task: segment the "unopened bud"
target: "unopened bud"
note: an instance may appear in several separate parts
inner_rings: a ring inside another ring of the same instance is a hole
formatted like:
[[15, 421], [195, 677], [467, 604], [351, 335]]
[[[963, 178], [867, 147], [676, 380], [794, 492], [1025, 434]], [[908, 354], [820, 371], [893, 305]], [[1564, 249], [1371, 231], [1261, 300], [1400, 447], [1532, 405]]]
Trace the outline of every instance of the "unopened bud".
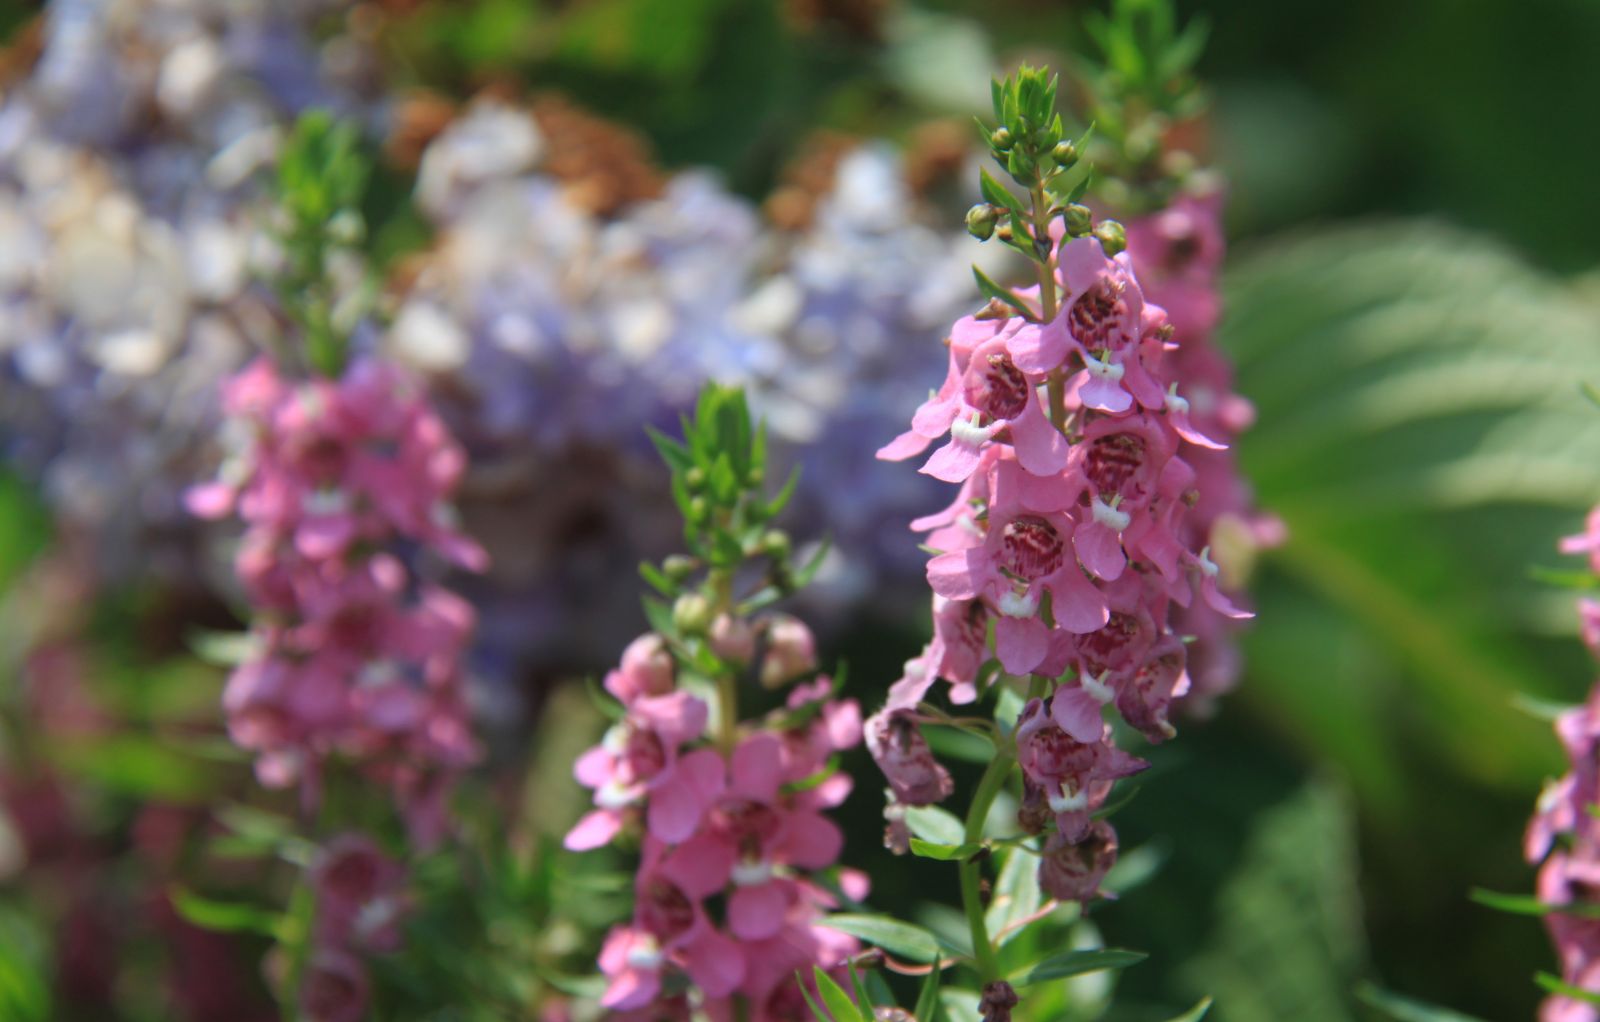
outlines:
[[698, 562], [694, 558], [680, 554], [675, 554], [666, 558], [662, 566], [663, 572], [671, 581], [680, 583], [692, 576], [698, 566]]
[[662, 636], [652, 632], [636, 638], [624, 649], [617, 672], [607, 679], [607, 689], [627, 704], [639, 697], [663, 695], [673, 690], [675, 665], [674, 660]]
[[704, 470], [696, 466], [688, 469], [684, 476], [685, 485], [692, 492], [697, 492], [706, 486], [706, 474]]
[[1013, 137], [1008, 128], [1001, 126], [994, 131], [990, 137], [991, 145], [998, 150], [1008, 150], [1012, 145], [1013, 141]]
[[709, 513], [709, 504], [705, 496], [695, 496], [690, 502], [688, 516], [691, 522], [703, 521]]
[[759, 680], [764, 687], [776, 688], [816, 669], [817, 664], [814, 639], [809, 628], [799, 619], [789, 615], [777, 615], [769, 620], [767, 627], [767, 649], [762, 661]]
[[966, 216], [966, 228], [971, 235], [982, 241], [989, 240], [994, 234], [998, 217], [996, 209], [990, 205], [983, 202], [970, 208]]
[[1074, 203], [1067, 206], [1063, 215], [1064, 222], [1068, 235], [1072, 237], [1082, 237], [1087, 235], [1093, 230], [1093, 218], [1091, 210], [1086, 206]]
[[717, 616], [710, 626], [709, 640], [712, 651], [723, 660], [736, 665], [747, 664], [754, 656], [756, 641], [755, 629], [747, 620], [724, 613]]
[[679, 597], [673, 606], [673, 624], [683, 633], [687, 635], [703, 634], [710, 626], [713, 614], [713, 607], [709, 599], [698, 593], [688, 593]]
[[1069, 140], [1062, 140], [1053, 147], [1051, 154], [1053, 160], [1059, 167], [1070, 168], [1078, 162], [1079, 157], [1075, 144]]
[[1127, 246], [1126, 235], [1122, 224], [1114, 220], [1103, 220], [1095, 226], [1093, 233], [1100, 242], [1103, 250], [1108, 257], [1113, 257], [1124, 251]]
[[981, 1016], [986, 1022], [1010, 1022], [1012, 1009], [1020, 1002], [1015, 991], [1009, 983], [1003, 980], [994, 980], [984, 986], [978, 1009]]
[[781, 530], [774, 529], [766, 532], [761, 539], [761, 550], [770, 557], [780, 560], [787, 558], [791, 552], [792, 546], [788, 534]]

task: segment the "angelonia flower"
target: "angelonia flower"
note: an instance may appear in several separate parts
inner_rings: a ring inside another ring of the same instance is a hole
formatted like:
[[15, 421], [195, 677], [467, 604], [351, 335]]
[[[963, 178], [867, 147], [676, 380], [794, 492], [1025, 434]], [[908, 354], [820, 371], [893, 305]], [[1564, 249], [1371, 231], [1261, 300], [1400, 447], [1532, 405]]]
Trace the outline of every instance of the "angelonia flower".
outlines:
[[[1567, 774], [1545, 786], [1525, 837], [1525, 855], [1530, 864], [1540, 865], [1536, 888], [1538, 901], [1547, 907], [1546, 925], [1559, 959], [1561, 981], [1592, 994], [1600, 994], [1600, 856], [1600, 730], [1600, 688], [1595, 687], [1584, 704], [1564, 711], [1555, 721], [1555, 731], [1572, 766]], [[1600, 1019], [1600, 1006], [1557, 992], [1544, 1000], [1539, 1017], [1544, 1022], [1595, 1022]], [[1562, 540], [1561, 552], [1588, 557], [1590, 571], [1600, 575], [1600, 510], [1589, 514], [1585, 532]], [[1600, 658], [1600, 603], [1584, 597], [1578, 605], [1584, 640], [1590, 651]]]
[[214, 482], [191, 488], [187, 500], [194, 514], [215, 520], [237, 514], [244, 527], [234, 566], [252, 613], [249, 655], [231, 674], [223, 698], [230, 736], [254, 755], [260, 781], [276, 788], [298, 782], [313, 799], [325, 764], [336, 756], [392, 790], [417, 842], [431, 847], [446, 829], [445, 801], [454, 778], [478, 756], [468, 716], [462, 658], [475, 621], [471, 606], [417, 568], [431, 562], [480, 572], [486, 565], [485, 552], [455, 526], [450, 500], [466, 468], [464, 457], [416, 384], [395, 366], [373, 359], [356, 359], [339, 378], [286, 379], [271, 359], [261, 357], [225, 384], [222, 400], [236, 448]]
[[[1224, 448], [1188, 396], [1195, 393], [1179, 359], [1189, 339], [1144, 291], [1119, 223], [1093, 222], [1088, 209], [1068, 200], [1064, 216], [1035, 219], [1026, 239], [1014, 233], [1034, 212], [1021, 207], [999, 233], [993, 205], [976, 207], [968, 223], [979, 237], [997, 234], [1032, 255], [1041, 284], [1011, 293], [989, 284], [991, 302], [949, 328], [946, 380], [914, 414], [910, 428], [878, 452], [885, 460], [923, 459], [921, 472], [959, 488], [949, 507], [911, 523], [933, 553], [925, 573], [933, 594], [933, 639], [892, 688], [886, 707], [866, 723], [869, 746], [888, 777], [894, 802], [915, 805], [941, 800], [952, 787], [917, 734], [925, 694], [942, 679], [954, 704], [972, 703], [994, 676], [985, 667], [993, 659], [1004, 674], [1031, 680], [1028, 697], [1009, 737], [1025, 786], [1019, 823], [1045, 838], [1039, 870], [1040, 887], [1063, 901], [1089, 902], [1117, 855], [1112, 826], [1094, 819], [1115, 782], [1145, 765], [1114, 745], [1109, 710], [1151, 743], [1170, 739], [1172, 704], [1190, 691], [1188, 638], [1179, 614], [1198, 611], [1229, 620], [1249, 617], [1222, 592], [1219, 566], [1189, 516], [1205, 498], [1187, 451]], [[1045, 108], [996, 133], [990, 147], [1020, 182], [1037, 181], [1036, 195], [1077, 161], [1071, 143], [1049, 143], [1042, 158], [1054, 162], [1035, 172], [1036, 154], [1012, 155], [1014, 140], [1051, 123], [1054, 90], [1024, 71], [1019, 78]], [[985, 195], [998, 202], [1004, 190], [986, 177]], [[1014, 92], [1001, 123], [1016, 117]]]
[[[1221, 221], [1224, 195], [1220, 187], [1201, 178], [1198, 185], [1181, 192], [1162, 209], [1130, 220], [1126, 226], [1127, 251], [1146, 298], [1164, 309], [1181, 343], [1171, 353], [1172, 372], [1184, 390], [1168, 400], [1186, 406], [1190, 424], [1202, 434], [1228, 445], [1216, 448], [1181, 438], [1179, 455], [1195, 471], [1197, 500], [1182, 521], [1185, 542], [1227, 552], [1230, 557], [1219, 556], [1222, 588], [1232, 594], [1242, 582], [1239, 566], [1255, 551], [1282, 543], [1285, 529], [1280, 519], [1257, 508], [1250, 487], [1238, 467], [1232, 444], [1255, 421], [1252, 403], [1233, 391], [1233, 367], [1213, 336], [1221, 315], [1220, 272], [1226, 246]], [[1233, 635], [1240, 625], [1203, 602], [1175, 610], [1178, 631], [1194, 637], [1187, 666], [1192, 685], [1184, 705], [1190, 712], [1205, 711], [1216, 697], [1234, 686], [1241, 664]]]
[[222, 4], [144, 0], [52, 0], [37, 16], [38, 54], [0, 102], [0, 353], [0, 460], [40, 485], [63, 522], [94, 537], [101, 571], [112, 581], [140, 578], [194, 584], [198, 559], [181, 492], [201, 468], [215, 420], [215, 387], [249, 358], [252, 344], [283, 332], [278, 304], [251, 276], [272, 247], [262, 224], [271, 204], [259, 177], [273, 166], [284, 129], [299, 112], [314, 105], [364, 120], [372, 117], [372, 50], [328, 21], [352, 5], [340, 0], [244, 0]]
[[[752, 609], [726, 595], [742, 556], [711, 566], [704, 591], [688, 587], [682, 567], [668, 563], [679, 581], [662, 583], [678, 590], [665, 632], [653, 631], [633, 640], [603, 682], [621, 714], [599, 744], [578, 758], [573, 773], [593, 793], [594, 808], [567, 833], [565, 847], [578, 852], [620, 841], [639, 850], [633, 918], [609, 931], [598, 959], [607, 984], [600, 1005], [623, 1017], [689, 1017], [691, 1008], [715, 1018], [792, 1019], [807, 1016], [795, 974], [810, 976], [814, 967], [836, 973], [858, 946], [854, 939], [820, 924], [826, 911], [838, 905], [837, 889], [855, 901], [866, 895], [866, 877], [837, 867], [844, 834], [827, 815], [853, 788], [850, 776], [833, 771], [832, 758], [861, 742], [861, 715], [854, 700], [836, 698], [834, 678], [818, 671], [814, 638], [797, 617]], [[736, 720], [737, 691], [785, 690], [782, 705], [759, 718]], [[753, 560], [767, 559], [777, 580], [787, 571], [787, 542], [768, 539]], [[716, 400], [744, 400], [738, 391], [715, 389]], [[704, 445], [692, 439], [680, 450], [701, 452]], [[690, 435], [716, 417], [702, 413]]]

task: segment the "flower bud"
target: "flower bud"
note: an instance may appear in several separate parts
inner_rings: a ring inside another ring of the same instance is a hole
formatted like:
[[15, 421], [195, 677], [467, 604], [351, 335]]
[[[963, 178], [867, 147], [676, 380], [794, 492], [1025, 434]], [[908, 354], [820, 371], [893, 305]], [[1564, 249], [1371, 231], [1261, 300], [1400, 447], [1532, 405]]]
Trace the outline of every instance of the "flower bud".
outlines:
[[986, 1022], [1010, 1022], [1012, 1009], [1019, 1003], [1018, 995], [1009, 983], [1003, 980], [996, 980], [988, 983], [983, 988], [979, 1006], [979, 1013]]
[[673, 623], [684, 635], [697, 635], [705, 633], [711, 623], [714, 609], [709, 599], [698, 593], [686, 593], [678, 598], [673, 607]]
[[949, 797], [953, 790], [953, 781], [947, 770], [936, 761], [911, 712], [904, 709], [882, 711], [866, 722], [865, 733], [868, 750], [888, 780], [896, 801], [905, 805], [929, 805]]
[[682, 583], [692, 576], [699, 564], [694, 558], [680, 554], [675, 554], [666, 558], [662, 565], [663, 573], [673, 582]]
[[1103, 220], [1094, 227], [1094, 235], [1101, 243], [1102, 248], [1108, 257], [1113, 257], [1126, 250], [1127, 244], [1125, 231], [1122, 224], [1114, 220]]
[[755, 628], [746, 620], [726, 613], [717, 616], [710, 627], [709, 638], [711, 648], [716, 655], [723, 660], [736, 665], [748, 664], [754, 655], [756, 642]]
[[990, 136], [990, 143], [995, 149], [1004, 151], [1009, 149], [1012, 145], [1013, 141], [1013, 137], [1008, 128], [1001, 126], [996, 129]]
[[800, 620], [788, 615], [777, 615], [769, 620], [767, 627], [767, 649], [761, 664], [760, 681], [765, 688], [776, 688], [816, 669], [817, 664], [814, 639], [808, 627]]
[[688, 469], [684, 477], [685, 486], [692, 492], [697, 492], [704, 488], [706, 481], [706, 472], [701, 468], [696, 466]]
[[696, 496], [690, 501], [688, 517], [691, 522], [700, 522], [705, 520], [709, 512], [709, 503], [704, 496]]
[[1093, 230], [1093, 220], [1092, 213], [1089, 208], [1083, 205], [1075, 203], [1067, 206], [1064, 212], [1064, 221], [1067, 233], [1072, 237], [1082, 237], [1087, 235]]
[[1062, 140], [1056, 144], [1052, 150], [1051, 157], [1058, 166], [1064, 169], [1074, 166], [1078, 161], [1079, 157], [1076, 147], [1071, 140]]
[[1065, 901], [1087, 902], [1098, 894], [1100, 883], [1117, 859], [1118, 847], [1117, 836], [1109, 824], [1102, 820], [1093, 822], [1084, 838], [1076, 843], [1069, 842], [1060, 834], [1052, 835], [1046, 842], [1038, 869], [1038, 878], [1041, 889], [1056, 898]]
[[979, 203], [970, 208], [966, 216], [966, 228], [971, 235], [981, 241], [989, 240], [993, 236], [998, 218], [997, 212], [993, 206], [985, 203]]
[[612, 679], [608, 678], [608, 688], [625, 702], [631, 702], [632, 698], [663, 695], [673, 690], [675, 663], [664, 639], [658, 634], [651, 632], [636, 638], [625, 649], [621, 657], [615, 681], [617, 688], [612, 690]]
[[789, 556], [792, 548], [789, 536], [784, 531], [775, 529], [767, 531], [761, 538], [761, 549], [767, 555], [775, 559], [782, 560]]

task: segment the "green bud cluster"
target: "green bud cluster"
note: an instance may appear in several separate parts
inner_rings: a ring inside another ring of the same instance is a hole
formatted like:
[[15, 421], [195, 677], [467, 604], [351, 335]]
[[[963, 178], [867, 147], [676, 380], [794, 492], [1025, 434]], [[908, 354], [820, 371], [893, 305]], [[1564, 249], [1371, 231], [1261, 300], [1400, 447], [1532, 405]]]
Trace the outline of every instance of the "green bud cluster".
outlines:
[[[726, 606], [733, 573], [746, 569], [751, 561], [761, 562], [762, 586], [757, 603], [765, 605], [804, 586], [820, 567], [823, 551], [819, 551], [802, 564], [795, 564], [790, 536], [772, 523], [792, 498], [799, 475], [794, 471], [777, 494], [769, 498], [764, 493], [766, 478], [766, 441], [764, 428], [753, 421], [741, 389], [713, 384], [703, 389], [693, 415], [682, 418], [683, 440], [675, 440], [652, 430], [650, 436], [672, 473], [671, 490], [684, 520], [684, 540], [688, 553], [670, 556], [658, 566], [647, 562], [640, 567], [643, 577], [670, 602], [662, 607], [674, 631], [700, 635]], [[742, 611], [756, 610], [747, 599], [739, 606]]]
[[366, 226], [361, 210], [372, 168], [355, 125], [338, 121], [325, 111], [313, 111], [299, 118], [283, 147], [277, 172], [276, 195], [282, 226], [280, 241], [284, 255], [283, 268], [274, 283], [284, 308], [304, 333], [306, 361], [312, 371], [333, 378], [343, 373], [349, 337], [364, 310], [361, 294], [346, 296], [334, 293], [330, 278], [330, 262], [336, 251], [356, 249], [366, 239]]
[[[1065, 137], [1064, 123], [1056, 108], [1059, 79], [1044, 69], [1022, 65], [1014, 76], [992, 82], [994, 127], [979, 120], [980, 134], [992, 157], [1010, 179], [1010, 186], [986, 169], [979, 174], [983, 201], [969, 209], [966, 218], [966, 230], [981, 241], [996, 239], [1028, 257], [1042, 268], [1050, 266], [1052, 245], [1049, 225], [1060, 216], [1068, 238], [1096, 237], [1110, 256], [1126, 249], [1125, 231], [1113, 220], [1096, 224], [1089, 208], [1081, 203], [1092, 175], [1082, 158], [1092, 136], [1092, 128], [1076, 138]], [[982, 294], [1030, 316], [1033, 311], [1018, 297], [973, 268]]]

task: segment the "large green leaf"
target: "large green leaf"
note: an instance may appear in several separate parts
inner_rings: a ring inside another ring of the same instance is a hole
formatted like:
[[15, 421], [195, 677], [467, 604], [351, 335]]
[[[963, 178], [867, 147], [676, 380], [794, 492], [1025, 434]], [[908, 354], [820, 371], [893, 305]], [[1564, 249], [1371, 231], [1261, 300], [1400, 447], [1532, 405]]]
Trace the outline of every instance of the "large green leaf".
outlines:
[[1252, 689], [1299, 738], [1348, 769], [1365, 803], [1380, 812], [1397, 812], [1413, 794], [1395, 790], [1397, 748], [1413, 735], [1477, 783], [1529, 791], [1557, 760], [1547, 726], [1508, 711], [1514, 693], [1531, 690], [1576, 699], [1587, 682], [1574, 643], [1571, 676], [1551, 663], [1547, 636], [1576, 631], [1570, 600], [1531, 579], [1530, 565], [1558, 563], [1555, 540], [1582, 527], [1582, 511], [1600, 498], [1600, 411], [1583, 394], [1579, 384], [1600, 381], [1600, 311], [1484, 238], [1431, 224], [1401, 223], [1343, 228], [1272, 244], [1239, 260], [1229, 279], [1224, 340], [1240, 364], [1239, 388], [1256, 402], [1260, 420], [1241, 445], [1242, 461], [1264, 504], [1284, 516], [1291, 538], [1269, 557], [1260, 592], [1261, 618], [1248, 642]]
[[1189, 989], [1214, 996], [1221, 1016], [1230, 1022], [1346, 1022], [1354, 1017], [1348, 995], [1365, 957], [1351, 812], [1343, 793], [1331, 784], [1314, 782], [1257, 818], [1234, 873], [1218, 894], [1217, 923], [1199, 953], [1180, 970]]

